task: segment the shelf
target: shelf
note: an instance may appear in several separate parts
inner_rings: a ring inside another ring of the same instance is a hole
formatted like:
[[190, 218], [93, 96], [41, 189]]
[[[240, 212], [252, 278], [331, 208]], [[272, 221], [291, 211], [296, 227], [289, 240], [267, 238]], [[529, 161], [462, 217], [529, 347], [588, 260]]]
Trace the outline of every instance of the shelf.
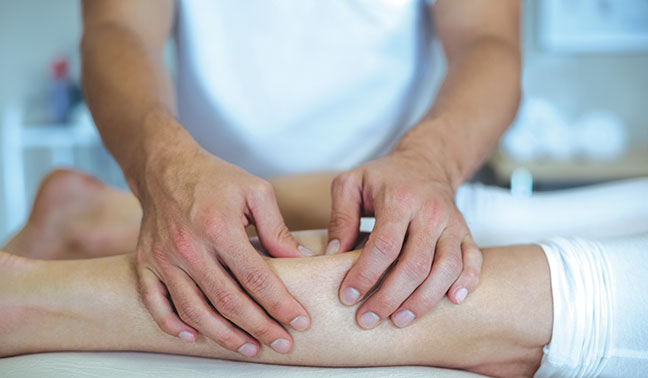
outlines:
[[100, 139], [95, 127], [92, 124], [80, 123], [78, 124], [65, 124], [61, 125], [57, 124], [47, 125], [28, 126], [23, 126], [21, 132], [21, 136], [23, 147], [29, 148], [38, 147], [68, 147], [98, 143]]
[[499, 151], [491, 158], [490, 162], [498, 179], [502, 182], [508, 182], [514, 170], [520, 168], [525, 168], [531, 173], [535, 181], [550, 182], [591, 182], [616, 180], [637, 177], [648, 177], [648, 145], [634, 148], [621, 158], [611, 161], [594, 161], [590, 160], [566, 161], [519, 162], [512, 159]]

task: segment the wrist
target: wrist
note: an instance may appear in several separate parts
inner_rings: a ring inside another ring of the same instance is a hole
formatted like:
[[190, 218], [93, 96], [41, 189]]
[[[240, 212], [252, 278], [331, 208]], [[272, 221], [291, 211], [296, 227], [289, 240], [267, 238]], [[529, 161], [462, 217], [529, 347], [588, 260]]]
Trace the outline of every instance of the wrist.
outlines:
[[146, 188], [151, 179], [155, 177], [156, 184], [160, 184], [159, 180], [169, 176], [174, 176], [177, 171], [204, 151], [178, 121], [166, 112], [152, 111], [145, 116], [143, 122], [143, 129], [152, 131], [143, 138], [135, 154], [140, 156], [134, 156], [130, 165], [123, 167], [127, 182], [132, 192], [141, 200], [141, 194], [146, 193]]
[[391, 150], [390, 155], [394, 155], [403, 156], [417, 161], [422, 164], [424, 170], [438, 181], [447, 183], [451, 188], [454, 193], [465, 179], [458, 156], [449, 148], [443, 134], [438, 126], [421, 124], [409, 132], [398, 141]]

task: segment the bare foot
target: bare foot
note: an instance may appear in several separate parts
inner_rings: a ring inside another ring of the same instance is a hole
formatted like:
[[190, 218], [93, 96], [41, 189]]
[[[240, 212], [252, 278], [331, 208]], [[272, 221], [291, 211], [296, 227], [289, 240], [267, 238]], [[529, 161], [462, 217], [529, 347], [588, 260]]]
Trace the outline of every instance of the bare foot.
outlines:
[[36, 259], [61, 259], [98, 257], [132, 252], [136, 246], [141, 216], [141, 210], [135, 197], [130, 194], [110, 188], [91, 176], [76, 171], [59, 169], [52, 172], [43, 180], [36, 197], [29, 219], [24, 227], [3, 249], [10, 253]]

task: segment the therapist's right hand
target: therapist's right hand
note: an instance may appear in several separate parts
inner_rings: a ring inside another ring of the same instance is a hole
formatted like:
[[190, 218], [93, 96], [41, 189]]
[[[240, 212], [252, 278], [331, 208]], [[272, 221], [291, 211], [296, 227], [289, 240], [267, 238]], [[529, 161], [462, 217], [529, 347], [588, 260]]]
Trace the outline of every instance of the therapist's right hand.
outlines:
[[294, 344], [291, 337], [281, 323], [301, 332], [310, 326], [310, 318], [303, 306], [292, 296], [250, 243], [245, 231], [246, 226], [254, 223], [262, 244], [271, 255], [277, 257], [296, 257], [313, 253], [296, 243], [281, 217], [271, 184], [198, 148], [181, 154], [158, 159], [154, 167], [145, 170], [145, 175], [133, 189], [143, 207], [143, 218], [137, 249], [136, 265], [143, 301], [154, 319], [163, 331], [189, 342], [196, 340], [200, 333], [226, 348], [249, 357], [257, 354], [262, 343], [281, 353], [288, 353]]

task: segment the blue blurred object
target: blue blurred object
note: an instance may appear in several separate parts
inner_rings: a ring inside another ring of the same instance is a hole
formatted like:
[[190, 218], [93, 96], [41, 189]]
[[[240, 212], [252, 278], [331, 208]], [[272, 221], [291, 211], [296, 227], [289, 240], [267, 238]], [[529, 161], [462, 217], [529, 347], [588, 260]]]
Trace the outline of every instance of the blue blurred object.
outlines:
[[57, 124], [60, 124], [69, 122], [70, 114], [72, 110], [82, 99], [81, 91], [70, 77], [69, 72], [69, 64], [67, 59], [63, 58], [59, 58], [52, 61], [51, 66], [52, 80], [48, 95], [51, 111], [52, 118], [50, 121]]
[[64, 59], [56, 59], [51, 63], [52, 76], [52, 80], [49, 99], [51, 104], [53, 120], [52, 121], [56, 123], [64, 123], [68, 121], [68, 119], [71, 107], [71, 86], [68, 71], [68, 62]]

